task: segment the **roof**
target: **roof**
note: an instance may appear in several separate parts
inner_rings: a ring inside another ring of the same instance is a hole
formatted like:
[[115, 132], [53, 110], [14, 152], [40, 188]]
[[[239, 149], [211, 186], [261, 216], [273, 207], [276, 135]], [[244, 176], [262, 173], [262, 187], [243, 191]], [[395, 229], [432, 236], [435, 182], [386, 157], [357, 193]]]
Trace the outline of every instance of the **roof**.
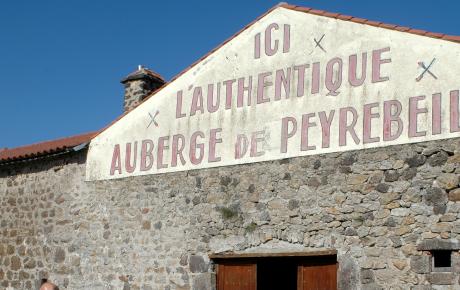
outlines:
[[162, 76], [155, 72], [151, 70], [141, 66], [139, 66], [139, 69], [129, 74], [128, 76], [121, 80], [121, 84], [122, 82], [123, 84], [128, 81], [141, 79], [148, 78], [159, 81], [159, 82], [164, 83], [165, 83], [165, 81]]
[[75, 147], [89, 142], [96, 134], [98, 132], [92, 132], [83, 134], [65, 138], [28, 145], [14, 148], [10, 149], [4, 148], [0, 150], [0, 164], [4, 163], [8, 163], [21, 160], [41, 157], [47, 155], [53, 155], [68, 152], [74, 150]]
[[[216, 51], [237, 36], [274, 10], [279, 7], [315, 15], [347, 21], [367, 25], [403, 32], [439, 39], [460, 43], [460, 36], [448, 35], [447, 34], [430, 32], [423, 30], [415, 29], [408, 27], [391, 24], [360, 18], [338, 13], [329, 12], [322, 10], [317, 10], [312, 8], [288, 4], [283, 2], [281, 2], [257, 18], [242, 29], [226, 40], [192, 64], [186, 68], [177, 75], [171, 79], [170, 83], [182, 75]], [[142, 101], [146, 101], [151, 96], [157, 93], [159, 91], [156, 91]]]
[[[360, 18], [338, 13], [334, 13], [316, 9], [284, 3], [280, 3], [253, 21], [231, 37], [209, 52], [178, 74], [168, 83], [153, 92], [144, 99], [141, 104], [157, 93], [166, 86], [212, 54], [255, 23], [278, 7], [284, 8], [320, 16], [367, 25], [413, 34], [460, 43], [460, 36], [449, 35], [441, 33], [437, 33], [391, 24]], [[18, 160], [34, 158], [45, 155], [69, 151], [73, 147], [88, 142], [97, 135], [118, 121], [124, 116], [133, 110], [124, 113], [107, 126], [101, 130], [71, 137], [10, 149], [0, 149], [0, 164]], [[165, 81], [160, 75], [146, 68], [142, 68], [130, 74], [126, 78], [122, 80], [122, 83], [128, 80], [135, 79], [146, 76]]]

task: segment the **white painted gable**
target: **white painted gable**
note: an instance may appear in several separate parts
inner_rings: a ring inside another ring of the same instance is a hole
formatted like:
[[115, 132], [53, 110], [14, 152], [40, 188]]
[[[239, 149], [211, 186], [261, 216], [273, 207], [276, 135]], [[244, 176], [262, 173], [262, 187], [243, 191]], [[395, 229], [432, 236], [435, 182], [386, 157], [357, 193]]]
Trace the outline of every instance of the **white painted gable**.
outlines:
[[92, 140], [87, 158], [87, 180], [109, 179], [265, 161], [300, 156], [459, 137], [458, 103], [460, 48], [458, 43], [316, 15], [279, 7], [263, 17], [171, 82], [165, 87]]

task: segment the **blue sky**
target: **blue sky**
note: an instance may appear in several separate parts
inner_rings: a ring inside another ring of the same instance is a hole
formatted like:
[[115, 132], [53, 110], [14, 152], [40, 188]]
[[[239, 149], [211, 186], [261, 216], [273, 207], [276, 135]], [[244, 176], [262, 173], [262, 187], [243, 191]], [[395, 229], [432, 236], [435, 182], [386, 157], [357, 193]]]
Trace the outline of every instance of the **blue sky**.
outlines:
[[[40, 1], [22, 0], [18, 1], [1, 1], [0, 6], [0, 97], [1, 103], [0, 126], [0, 147], [12, 147], [69, 136], [100, 129], [105, 126], [122, 113], [123, 86], [118, 81], [141, 64], [158, 72], [168, 80], [280, 1], [261, 1], [238, 0], [230, 1], [172, 1], [66, 0]], [[400, 0], [378, 1], [359, 0], [349, 1], [294, 1], [289, 3], [432, 31], [455, 35], [460, 35], [458, 20], [460, 1], [449, 0], [427, 1], [404, 1]]]

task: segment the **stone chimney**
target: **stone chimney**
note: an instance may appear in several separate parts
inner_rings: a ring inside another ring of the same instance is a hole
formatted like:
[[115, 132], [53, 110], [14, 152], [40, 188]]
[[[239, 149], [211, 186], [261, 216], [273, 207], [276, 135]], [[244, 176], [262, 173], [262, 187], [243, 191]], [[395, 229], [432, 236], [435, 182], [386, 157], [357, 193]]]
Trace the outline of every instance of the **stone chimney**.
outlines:
[[137, 106], [144, 99], [150, 94], [165, 84], [165, 80], [158, 74], [146, 68], [139, 66], [138, 69], [120, 81], [125, 86], [124, 101], [124, 111], [126, 112], [131, 110]]

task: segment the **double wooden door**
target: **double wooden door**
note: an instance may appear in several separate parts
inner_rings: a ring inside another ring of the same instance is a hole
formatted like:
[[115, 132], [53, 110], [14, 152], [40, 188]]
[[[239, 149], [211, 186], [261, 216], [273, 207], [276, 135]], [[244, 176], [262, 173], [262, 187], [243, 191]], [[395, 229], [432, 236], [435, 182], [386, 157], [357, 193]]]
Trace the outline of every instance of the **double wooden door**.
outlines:
[[270, 258], [233, 261], [227, 261], [218, 263], [217, 270], [217, 290], [337, 290], [337, 269], [338, 265], [336, 260], [315, 258], [303, 259], [294, 259], [284, 260], [280, 258], [270, 260]]

